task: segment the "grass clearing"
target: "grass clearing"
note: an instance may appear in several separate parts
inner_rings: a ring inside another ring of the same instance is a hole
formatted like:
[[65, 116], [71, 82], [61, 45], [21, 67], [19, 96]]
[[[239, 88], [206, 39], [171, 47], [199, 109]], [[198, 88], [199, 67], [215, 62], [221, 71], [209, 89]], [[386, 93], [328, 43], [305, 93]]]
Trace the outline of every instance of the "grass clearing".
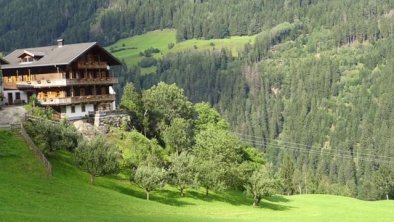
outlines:
[[45, 170], [27, 147], [22, 138], [9, 131], [0, 130], [0, 221], [124, 221], [271, 221], [358, 221], [394, 221], [394, 201], [384, 201], [368, 202], [351, 198], [326, 195], [275, 196], [268, 201], [264, 200], [259, 208], [251, 208], [252, 200], [240, 192], [231, 191], [219, 193], [214, 193], [208, 198], [204, 197], [203, 191], [187, 191], [185, 198], [181, 198], [175, 188], [167, 187], [163, 191], [151, 193], [151, 201], [146, 201], [144, 192], [127, 180], [118, 176], [97, 178], [95, 186], [89, 184], [89, 176], [74, 167], [71, 154], [67, 152], [60, 152], [56, 155], [49, 158], [53, 165], [53, 177], [46, 176]]
[[[127, 66], [130, 67], [137, 65], [141, 60], [140, 52], [142, 52], [152, 47], [160, 50], [160, 53], [153, 54], [154, 58], [158, 59], [170, 52], [174, 53], [191, 50], [219, 50], [223, 48], [231, 49], [233, 56], [237, 56], [239, 52], [243, 50], [246, 43], [254, 43], [255, 36], [235, 36], [225, 39], [213, 39], [209, 40], [197, 39], [193, 39], [177, 43], [176, 42], [176, 31], [172, 29], [165, 29], [163, 30], [159, 30], [148, 32], [142, 35], [135, 36], [128, 38], [122, 39], [111, 45], [105, 48], [108, 50], [116, 57], [121, 60], [124, 60]], [[156, 71], [156, 67], [152, 67], [148, 68], [142, 68], [142, 73], [150, 73]], [[168, 46], [171, 43], [175, 45], [170, 50]]]

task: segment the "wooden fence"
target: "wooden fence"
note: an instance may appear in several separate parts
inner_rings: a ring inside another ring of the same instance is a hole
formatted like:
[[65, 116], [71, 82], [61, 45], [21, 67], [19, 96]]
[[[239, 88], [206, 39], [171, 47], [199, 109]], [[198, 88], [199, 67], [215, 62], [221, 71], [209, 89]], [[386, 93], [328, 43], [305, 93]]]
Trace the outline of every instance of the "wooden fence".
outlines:
[[53, 175], [52, 174], [52, 166], [51, 164], [44, 155], [41, 151], [34, 143], [30, 137], [27, 133], [23, 125], [24, 124], [20, 124], [20, 130], [21, 134], [25, 140], [28, 144], [30, 148], [34, 153], [38, 159], [42, 162], [46, 169], [49, 176]]

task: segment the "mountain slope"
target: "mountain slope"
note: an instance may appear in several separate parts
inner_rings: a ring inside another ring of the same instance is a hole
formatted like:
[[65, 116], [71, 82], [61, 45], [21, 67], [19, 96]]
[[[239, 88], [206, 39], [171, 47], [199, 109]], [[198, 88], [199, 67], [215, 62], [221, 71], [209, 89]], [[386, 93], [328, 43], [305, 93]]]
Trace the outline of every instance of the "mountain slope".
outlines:
[[263, 201], [261, 208], [252, 208], [250, 199], [245, 197], [242, 193], [232, 192], [218, 193], [207, 199], [201, 198], [204, 192], [188, 192], [186, 198], [180, 198], [177, 192], [170, 188], [154, 193], [151, 201], [144, 200], [144, 193], [129, 182], [118, 177], [106, 178], [98, 178], [96, 186], [91, 186], [88, 182], [88, 176], [74, 167], [69, 153], [60, 153], [50, 158], [54, 168], [53, 177], [47, 177], [43, 168], [33, 155], [21, 138], [8, 131], [0, 130], [0, 221], [108, 221], [162, 221], [164, 217], [166, 221], [264, 221], [268, 220], [283, 221], [329, 221], [333, 220], [350, 221], [392, 221], [394, 217], [392, 210], [394, 206], [394, 201], [365, 202], [350, 198], [321, 195], [306, 195], [287, 197], [277, 196], [268, 201]]

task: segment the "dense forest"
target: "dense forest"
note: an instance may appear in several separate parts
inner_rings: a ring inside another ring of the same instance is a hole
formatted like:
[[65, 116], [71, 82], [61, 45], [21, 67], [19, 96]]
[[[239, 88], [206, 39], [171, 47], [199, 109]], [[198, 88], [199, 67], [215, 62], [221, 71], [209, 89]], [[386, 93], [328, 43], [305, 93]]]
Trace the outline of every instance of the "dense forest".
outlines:
[[393, 32], [392, 11], [394, 7], [394, 2], [389, 0], [349, 0], [345, 1], [337, 0], [330, 1], [318, 0], [300, 0], [296, 1], [286, 0], [248, 0], [244, 1], [228, 0], [158, 0], [154, 1], [132, 0], [61, 0], [57, 1], [45, 0], [26, 1], [20, 0], [9, 1], [0, 0], [0, 51], [10, 51], [16, 48], [46, 45], [52, 44], [57, 38], [64, 37], [68, 43], [88, 41], [97, 41], [105, 45], [112, 43], [121, 38], [143, 33], [147, 31], [166, 28], [176, 28], [178, 41], [193, 38], [224, 38], [230, 36], [255, 34], [273, 27], [284, 22], [295, 23], [300, 20], [304, 26], [301, 32], [310, 32], [316, 29], [329, 28], [335, 32], [334, 44], [350, 43], [356, 40], [363, 41], [369, 39], [376, 39], [389, 35]]
[[230, 36], [256, 34], [256, 43], [245, 45], [244, 51], [236, 58], [227, 50], [198, 52], [194, 50], [166, 56], [157, 63], [157, 73], [141, 76], [138, 67], [123, 67], [118, 71], [120, 79], [118, 93], [122, 94], [123, 86], [128, 82], [133, 82], [137, 89], [147, 89], [161, 81], [178, 84], [192, 102], [206, 101], [215, 107], [230, 123], [232, 131], [246, 142], [265, 151], [267, 160], [272, 163], [274, 169], [288, 179], [284, 192], [289, 194], [302, 193], [326, 193], [352, 196], [367, 200], [384, 198], [386, 192], [393, 199], [394, 192], [372, 178], [388, 178], [394, 164], [394, 111], [394, 88], [394, 1], [390, 0], [301, 0], [297, 1], [281, 0], [250, 0], [244, 1], [226, 0], [168, 0], [148, 1], [136, 0], [54, 1], [44, 0], [27, 2], [18, 0], [12, 1], [0, 1], [0, 51], [8, 51], [17, 47], [49, 44], [59, 37], [64, 37], [68, 43], [93, 40], [108, 44], [122, 38], [161, 28], [176, 28], [178, 41], [194, 38], [225, 38]]

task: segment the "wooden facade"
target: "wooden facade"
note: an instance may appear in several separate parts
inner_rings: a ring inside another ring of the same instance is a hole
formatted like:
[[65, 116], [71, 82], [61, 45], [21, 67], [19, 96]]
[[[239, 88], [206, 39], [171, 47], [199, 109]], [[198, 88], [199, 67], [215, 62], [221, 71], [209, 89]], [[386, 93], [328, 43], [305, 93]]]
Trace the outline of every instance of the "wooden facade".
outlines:
[[[96, 111], [114, 109], [115, 94], [112, 87], [119, 82], [110, 72], [109, 66], [121, 64], [107, 52], [96, 44], [85, 50], [81, 49], [82, 53], [77, 55], [77, 57], [67, 64], [62, 63], [58, 64], [29, 65], [29, 63], [34, 64], [34, 53], [22, 53], [18, 58], [20, 64], [3, 68], [3, 86], [5, 94], [9, 91], [21, 91], [29, 95], [36, 95], [40, 103], [45, 106], [49, 106], [62, 113], [67, 106], [72, 106], [79, 105], [83, 107], [87, 104], [92, 105]], [[8, 100], [8, 104], [12, 104], [16, 102], [16, 98], [12, 98], [14, 101]], [[46, 57], [44, 51], [41, 57]], [[74, 53], [66, 51], [65, 53]], [[72, 46], [78, 49], [75, 45]], [[29, 55], [29, 58], [24, 58]], [[56, 61], [56, 58], [51, 59]]]

